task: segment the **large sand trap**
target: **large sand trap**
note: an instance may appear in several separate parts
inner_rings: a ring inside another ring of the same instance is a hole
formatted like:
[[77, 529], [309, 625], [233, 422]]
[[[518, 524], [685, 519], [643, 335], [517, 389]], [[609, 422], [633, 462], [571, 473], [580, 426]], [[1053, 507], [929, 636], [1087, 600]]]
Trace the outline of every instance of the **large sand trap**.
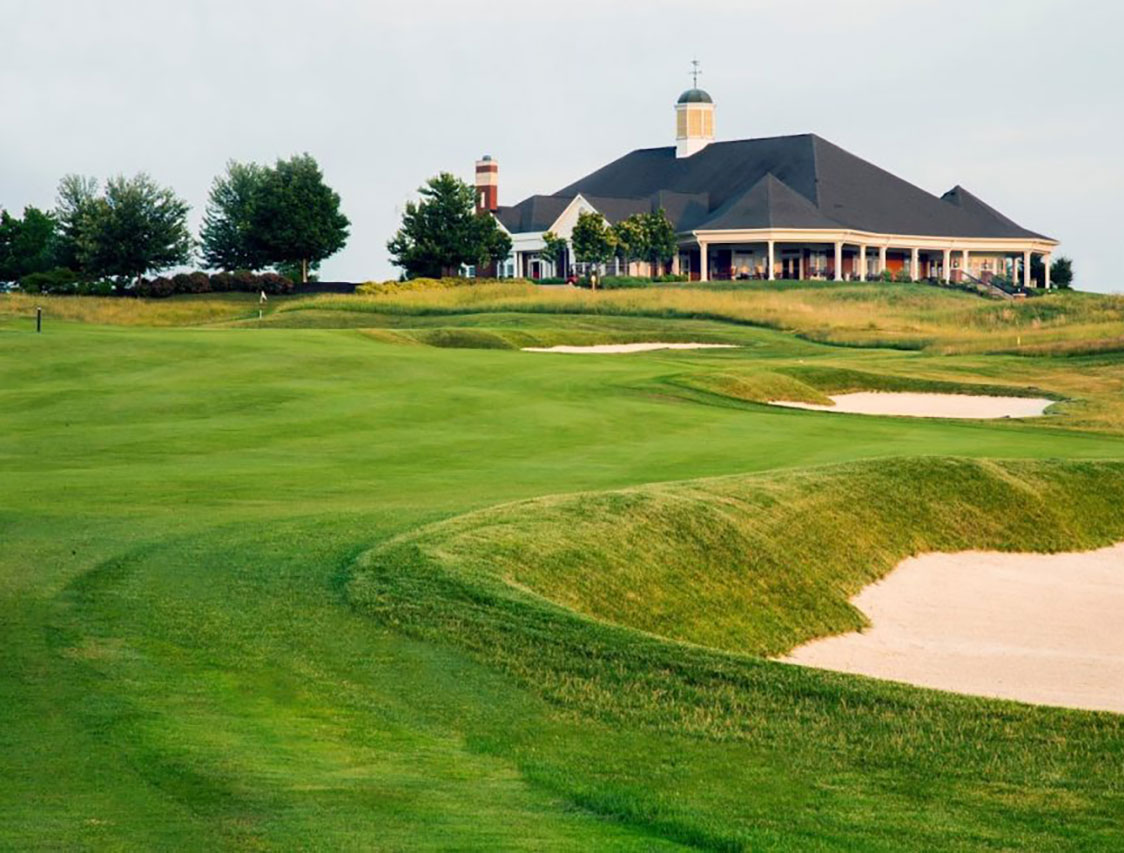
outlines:
[[982, 419], [997, 418], [1015, 418], [1041, 416], [1054, 401], [1050, 399], [953, 394], [898, 392], [857, 392], [831, 396], [834, 406], [788, 401], [771, 401], [771, 405], [828, 412], [896, 416]]
[[737, 345], [729, 344], [699, 343], [673, 343], [647, 342], [643, 343], [613, 344], [580, 346], [566, 345], [561, 345], [550, 347], [525, 347], [522, 351], [531, 352], [560, 353], [587, 353], [610, 354], [632, 353], [659, 350], [681, 350], [702, 349], [737, 348]]
[[816, 640], [793, 651], [785, 662], [861, 674], [958, 692], [1069, 707], [1124, 712], [1124, 543], [1100, 551], [1054, 555], [975, 552], [924, 555], [906, 560], [882, 580], [868, 587], [852, 600], [873, 624], [865, 631]]

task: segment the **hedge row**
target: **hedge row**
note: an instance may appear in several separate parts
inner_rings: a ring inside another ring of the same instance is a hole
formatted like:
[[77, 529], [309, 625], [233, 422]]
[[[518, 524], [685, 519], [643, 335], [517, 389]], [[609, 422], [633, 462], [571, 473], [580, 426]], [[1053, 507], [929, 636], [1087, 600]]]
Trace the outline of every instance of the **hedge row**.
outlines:
[[263, 292], [271, 295], [292, 293], [295, 285], [289, 278], [272, 272], [256, 273], [246, 270], [209, 274], [202, 272], [180, 273], [170, 277], [158, 277], [151, 279], [143, 279], [127, 292], [146, 298], [161, 298], [179, 294], [190, 294], [236, 292], [258, 293]]
[[81, 274], [67, 268], [58, 268], [50, 271], [26, 276], [20, 281], [20, 289], [25, 292], [59, 295], [134, 296], [149, 298], [161, 298], [179, 294], [239, 292], [278, 294], [291, 293], [294, 288], [293, 281], [271, 271], [259, 274], [248, 271], [224, 272], [209, 274], [203, 272], [181, 273], [168, 277], [162, 276], [137, 282], [119, 283], [109, 280], [83, 280]]

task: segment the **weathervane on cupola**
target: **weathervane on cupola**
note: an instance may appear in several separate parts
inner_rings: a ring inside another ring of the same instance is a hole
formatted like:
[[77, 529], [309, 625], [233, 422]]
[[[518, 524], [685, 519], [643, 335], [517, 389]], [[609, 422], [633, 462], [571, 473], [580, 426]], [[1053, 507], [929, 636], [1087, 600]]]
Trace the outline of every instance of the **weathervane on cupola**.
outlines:
[[682, 93], [676, 105], [676, 154], [678, 158], [689, 157], [701, 150], [714, 140], [714, 124], [715, 106], [709, 94], [698, 87], [698, 79], [701, 73], [700, 62], [694, 58], [691, 63], [692, 88]]

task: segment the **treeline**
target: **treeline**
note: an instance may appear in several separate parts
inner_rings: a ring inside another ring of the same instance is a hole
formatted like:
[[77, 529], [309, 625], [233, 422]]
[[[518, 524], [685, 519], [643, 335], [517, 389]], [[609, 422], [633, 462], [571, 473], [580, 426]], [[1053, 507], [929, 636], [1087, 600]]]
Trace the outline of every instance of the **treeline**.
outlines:
[[[271, 167], [232, 161], [213, 182], [198, 239], [191, 234], [187, 221], [190, 208], [171, 188], [160, 186], [147, 174], [109, 179], [102, 188], [95, 178], [67, 174], [59, 183], [55, 209], [46, 211], [28, 205], [20, 218], [0, 211], [0, 282], [18, 284], [24, 291], [73, 293], [130, 293], [138, 295], [168, 295], [172, 292], [200, 292], [206, 279], [208, 291], [252, 289], [280, 292], [282, 280], [308, 281], [310, 271], [346, 245], [350, 222], [339, 209], [340, 196], [325, 184], [319, 166], [309, 154], [279, 160]], [[200, 273], [145, 279], [146, 275], [193, 264], [197, 257], [207, 269], [224, 271], [215, 275]], [[267, 268], [273, 271], [260, 277], [254, 273]]]

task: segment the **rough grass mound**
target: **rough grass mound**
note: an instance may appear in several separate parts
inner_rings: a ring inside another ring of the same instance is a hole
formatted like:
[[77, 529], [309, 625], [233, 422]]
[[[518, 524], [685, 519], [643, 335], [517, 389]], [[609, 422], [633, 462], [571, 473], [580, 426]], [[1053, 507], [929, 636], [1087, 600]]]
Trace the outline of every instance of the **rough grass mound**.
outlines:
[[[491, 636], [499, 619], [509, 640], [512, 618], [529, 626], [558, 606], [583, 616], [676, 640], [762, 656], [780, 654], [812, 638], [861, 628], [865, 619], [847, 600], [908, 556], [922, 552], [985, 549], [1055, 552], [1100, 547], [1124, 538], [1124, 462], [991, 461], [923, 458], [882, 460], [818, 469], [647, 486], [611, 492], [543, 498], [477, 512], [416, 531], [365, 555], [350, 589], [355, 603], [387, 620], [426, 631], [441, 624], [441, 633], [472, 643]], [[434, 583], [441, 593], [416, 589], [418, 583]]]

